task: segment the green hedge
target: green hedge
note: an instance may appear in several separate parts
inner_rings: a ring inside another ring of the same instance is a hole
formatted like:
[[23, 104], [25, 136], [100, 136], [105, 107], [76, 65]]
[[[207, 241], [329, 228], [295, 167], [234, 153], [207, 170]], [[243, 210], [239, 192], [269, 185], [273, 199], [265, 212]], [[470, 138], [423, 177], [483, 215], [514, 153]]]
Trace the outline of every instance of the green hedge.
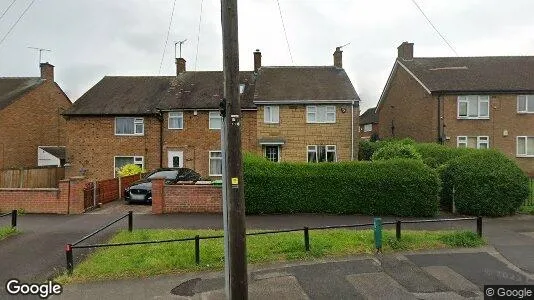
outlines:
[[398, 158], [411, 159], [422, 160], [421, 156], [413, 145], [409, 144], [395, 143], [389, 143], [375, 151], [371, 159], [374, 161], [381, 160], [385, 160]]
[[273, 163], [263, 160], [246, 156], [244, 167], [246, 210], [248, 214], [301, 213], [363, 214], [381, 216], [389, 215], [400, 216], [433, 216], [437, 214], [439, 205], [438, 197], [439, 181], [436, 171], [416, 160], [393, 160], [370, 162], [323, 163], [316, 164], [296, 163]]
[[440, 169], [440, 174], [443, 184], [441, 195], [441, 205], [447, 209], [451, 210], [453, 197], [457, 212], [470, 215], [499, 216], [514, 214], [529, 195], [529, 185], [528, 178], [514, 162], [503, 154], [494, 150], [479, 150], [450, 161]]
[[458, 148], [450, 147], [434, 143], [419, 143], [414, 145], [418, 153], [420, 153], [422, 157], [424, 162], [430, 167], [437, 168], [456, 158], [472, 153], [476, 152], [479, 150], [468, 148]]

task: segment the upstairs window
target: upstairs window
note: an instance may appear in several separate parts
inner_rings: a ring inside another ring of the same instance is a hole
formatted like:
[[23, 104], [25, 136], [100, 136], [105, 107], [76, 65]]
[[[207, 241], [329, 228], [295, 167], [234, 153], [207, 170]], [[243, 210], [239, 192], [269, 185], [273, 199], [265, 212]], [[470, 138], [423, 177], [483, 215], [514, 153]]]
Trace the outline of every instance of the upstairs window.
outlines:
[[517, 112], [520, 113], [534, 113], [534, 95], [518, 95], [517, 98]]
[[143, 118], [123, 117], [115, 117], [115, 135], [144, 135], [144, 122]]
[[279, 107], [277, 106], [265, 106], [264, 109], [264, 122], [267, 123], [275, 124], [279, 123]]
[[307, 148], [307, 161], [316, 163], [317, 162], [333, 162], [337, 161], [336, 149], [336, 145], [325, 145], [327, 146], [319, 145], [309, 145]]
[[168, 128], [171, 129], [183, 129], [183, 112], [169, 112], [168, 123]]
[[219, 112], [217, 111], [211, 111], [213, 112], [209, 112], [209, 129], [221, 129], [222, 125], [222, 118]]
[[458, 119], [489, 119], [489, 96], [482, 96], [473, 95], [469, 96], [458, 96]]
[[484, 149], [488, 149], [489, 147], [489, 137], [487, 136], [458, 136], [457, 139], [457, 147], [460, 148], [469, 148]]
[[336, 106], [328, 106], [324, 105], [322, 106], [306, 106], [307, 112], [307, 123], [336, 123]]
[[372, 124], [366, 124], [363, 126], [363, 130], [364, 132], [368, 132], [372, 131]]

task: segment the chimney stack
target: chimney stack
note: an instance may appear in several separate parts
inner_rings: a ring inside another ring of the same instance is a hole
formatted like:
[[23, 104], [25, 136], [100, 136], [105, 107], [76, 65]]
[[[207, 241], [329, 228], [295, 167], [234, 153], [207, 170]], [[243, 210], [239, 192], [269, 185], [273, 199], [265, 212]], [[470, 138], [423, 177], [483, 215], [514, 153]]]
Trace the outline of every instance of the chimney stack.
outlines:
[[184, 58], [180, 57], [175, 59], [176, 61], [176, 75], [178, 75], [182, 73], [186, 72], [186, 60]]
[[48, 81], [54, 82], [54, 66], [47, 62], [45, 63], [40, 63], [40, 64], [41, 79], [50, 80]]
[[333, 52], [334, 62], [334, 66], [340, 68], [342, 68], [342, 54], [341, 47], [336, 47], [336, 49], [334, 53]]
[[259, 49], [255, 49], [257, 50], [254, 52], [253, 51], [254, 57], [254, 72], [257, 73], [259, 68], [261, 67], [261, 53]]
[[411, 60], [413, 60], [413, 47], [414, 43], [403, 42], [397, 49], [398, 49], [398, 58], [406, 61]]

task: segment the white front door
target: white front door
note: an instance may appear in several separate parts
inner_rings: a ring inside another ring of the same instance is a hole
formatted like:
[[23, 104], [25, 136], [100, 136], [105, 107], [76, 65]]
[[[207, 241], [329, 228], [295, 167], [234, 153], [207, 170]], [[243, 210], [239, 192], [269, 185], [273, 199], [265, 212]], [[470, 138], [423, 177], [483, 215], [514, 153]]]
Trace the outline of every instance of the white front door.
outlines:
[[183, 151], [168, 151], [168, 167], [170, 168], [174, 168], [183, 167], [183, 162], [184, 158], [183, 155]]

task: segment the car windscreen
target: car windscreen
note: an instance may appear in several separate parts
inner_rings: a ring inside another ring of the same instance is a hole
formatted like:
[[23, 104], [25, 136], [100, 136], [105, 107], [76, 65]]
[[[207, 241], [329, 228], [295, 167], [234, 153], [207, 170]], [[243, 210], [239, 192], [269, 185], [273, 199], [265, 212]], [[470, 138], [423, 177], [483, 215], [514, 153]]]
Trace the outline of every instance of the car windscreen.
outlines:
[[169, 170], [167, 171], [162, 171], [156, 172], [148, 176], [147, 179], [161, 178], [170, 179], [176, 179], [177, 175], [178, 172], [175, 170]]

